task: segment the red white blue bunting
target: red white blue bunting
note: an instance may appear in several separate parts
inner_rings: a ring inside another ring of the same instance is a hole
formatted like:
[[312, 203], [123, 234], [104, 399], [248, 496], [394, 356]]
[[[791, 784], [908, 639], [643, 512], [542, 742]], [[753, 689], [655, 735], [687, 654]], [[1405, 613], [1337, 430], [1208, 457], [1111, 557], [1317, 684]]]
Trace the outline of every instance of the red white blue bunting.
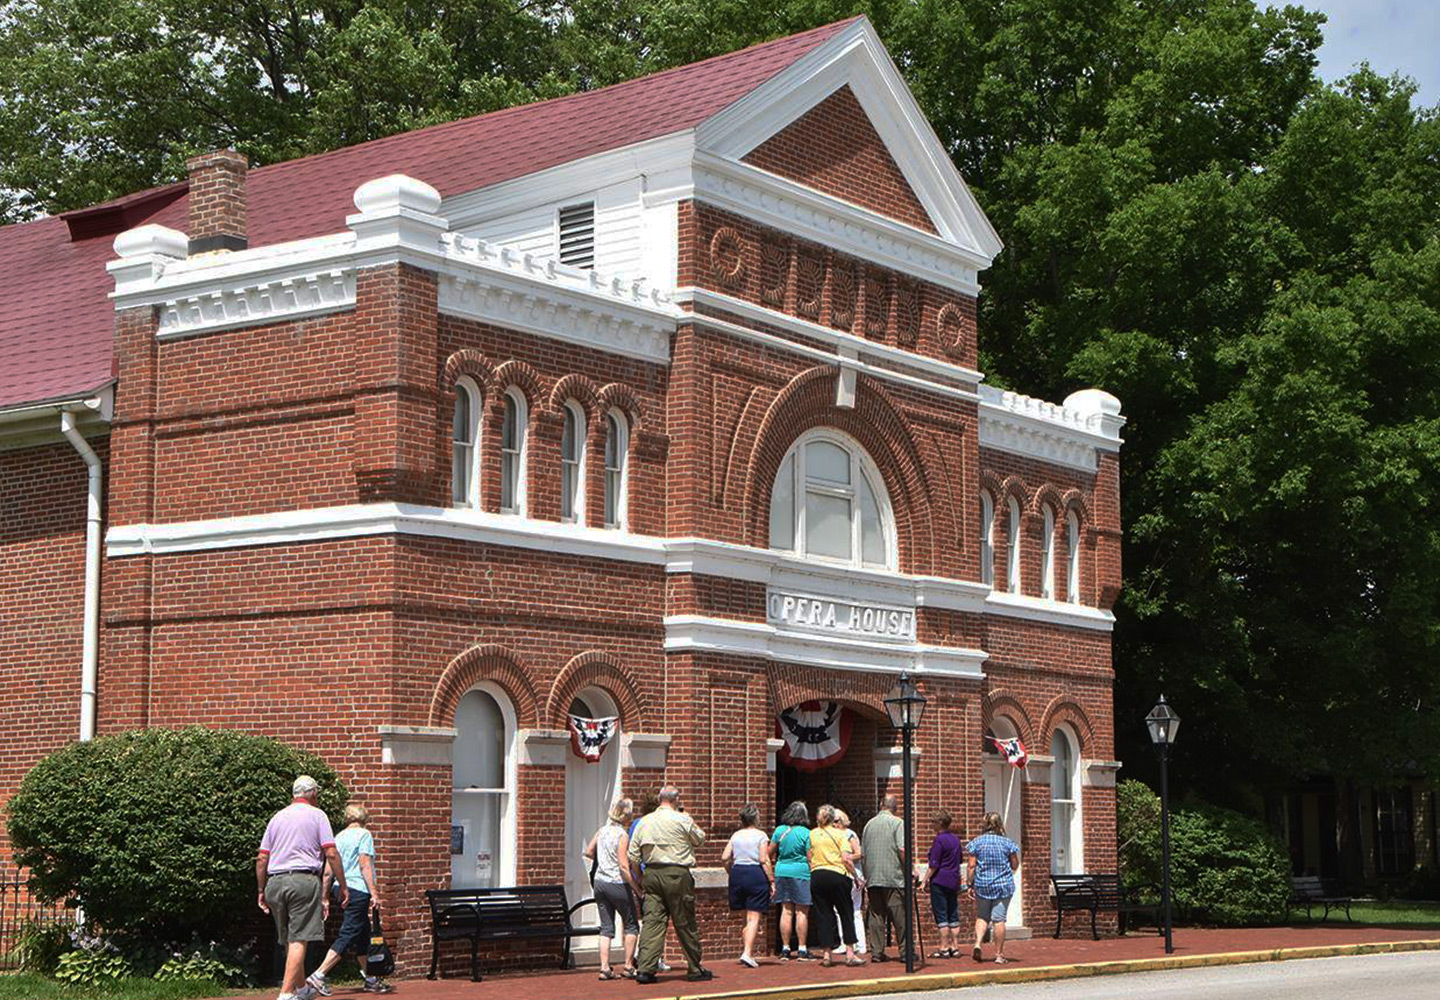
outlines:
[[620, 719], [616, 717], [592, 719], [571, 715], [568, 718], [568, 729], [570, 733], [572, 748], [575, 754], [589, 763], [595, 763], [599, 761], [605, 749], [620, 731]]
[[777, 734], [784, 744], [777, 754], [779, 762], [802, 771], [816, 771], [837, 763], [844, 755], [850, 743], [853, 720], [852, 711], [835, 701], [805, 701], [781, 712], [777, 718]]

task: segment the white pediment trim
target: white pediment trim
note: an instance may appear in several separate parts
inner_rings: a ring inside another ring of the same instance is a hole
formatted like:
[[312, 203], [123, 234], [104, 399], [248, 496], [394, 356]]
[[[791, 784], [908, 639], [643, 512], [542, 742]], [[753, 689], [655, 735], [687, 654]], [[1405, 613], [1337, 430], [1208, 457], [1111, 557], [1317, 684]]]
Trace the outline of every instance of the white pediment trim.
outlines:
[[840, 33], [696, 128], [696, 148], [735, 162], [845, 85], [849, 86], [945, 241], [976, 254], [986, 267], [1004, 245], [960, 175], [867, 18], [862, 16]]

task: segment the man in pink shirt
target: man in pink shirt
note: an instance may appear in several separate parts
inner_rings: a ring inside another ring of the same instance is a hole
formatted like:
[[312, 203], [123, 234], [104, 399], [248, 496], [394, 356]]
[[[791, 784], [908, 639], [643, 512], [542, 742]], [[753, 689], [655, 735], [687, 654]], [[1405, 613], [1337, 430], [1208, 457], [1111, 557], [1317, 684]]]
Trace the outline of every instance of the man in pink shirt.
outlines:
[[304, 963], [308, 941], [324, 940], [321, 874], [327, 862], [339, 888], [342, 908], [349, 901], [342, 864], [327, 816], [314, 805], [318, 797], [318, 784], [311, 776], [301, 774], [292, 785], [293, 803], [273, 816], [263, 836], [256, 865], [260, 909], [274, 916], [279, 943], [287, 948], [285, 973], [278, 1000], [313, 1000], [315, 989], [304, 984]]

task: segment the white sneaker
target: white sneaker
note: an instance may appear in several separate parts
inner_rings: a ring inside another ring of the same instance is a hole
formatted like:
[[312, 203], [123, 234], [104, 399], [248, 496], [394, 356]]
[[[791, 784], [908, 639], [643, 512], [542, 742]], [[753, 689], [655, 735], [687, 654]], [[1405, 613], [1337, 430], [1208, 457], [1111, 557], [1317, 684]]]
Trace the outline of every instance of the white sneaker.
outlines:
[[662, 972], [668, 972], [672, 971], [672, 966], [670, 965], [662, 959], [658, 961], [657, 971]]
[[759, 968], [759, 963], [748, 954], [742, 954], [738, 960], [740, 964], [753, 969]]
[[328, 981], [328, 977], [318, 972], [309, 976], [306, 981], [306, 985], [311, 987], [322, 997], [328, 997], [332, 995], [333, 991]]
[[294, 993], [290, 993], [282, 993], [277, 995], [277, 1000], [295, 1000], [296, 996]]

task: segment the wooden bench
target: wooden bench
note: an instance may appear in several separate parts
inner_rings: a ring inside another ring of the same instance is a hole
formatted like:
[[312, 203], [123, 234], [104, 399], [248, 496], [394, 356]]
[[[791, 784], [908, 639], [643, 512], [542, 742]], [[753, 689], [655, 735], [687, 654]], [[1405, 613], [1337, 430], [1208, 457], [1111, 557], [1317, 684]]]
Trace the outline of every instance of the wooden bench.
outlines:
[[1337, 910], [1343, 907], [1348, 921], [1353, 922], [1353, 918], [1350, 913], [1351, 897], [1339, 892], [1334, 885], [1318, 876], [1299, 876], [1291, 878], [1292, 892], [1286, 906], [1286, 916], [1287, 922], [1292, 908], [1304, 907], [1307, 919], [1313, 919], [1312, 910], [1315, 905], [1324, 905], [1324, 910], [1321, 920], [1326, 919], [1332, 908]]
[[1125, 934], [1127, 914], [1148, 914], [1163, 936], [1159, 905], [1139, 902], [1138, 895], [1143, 889], [1155, 887], [1148, 885], [1126, 886], [1118, 873], [1084, 873], [1080, 874], [1054, 874], [1050, 876], [1054, 891], [1054, 901], [1057, 913], [1055, 938], [1060, 938], [1062, 918], [1065, 912], [1090, 911], [1093, 939], [1098, 940], [1097, 913], [1102, 910], [1118, 912], [1120, 933]]
[[573, 924], [573, 913], [594, 901], [589, 898], [570, 907], [563, 886], [511, 887], [429, 890], [426, 894], [432, 912], [432, 960], [427, 979], [436, 979], [441, 941], [468, 939], [471, 943], [471, 979], [476, 982], [482, 981], [478, 951], [480, 941], [558, 940], [562, 943], [561, 969], [571, 966], [571, 940], [576, 937], [600, 935], [599, 926], [578, 927]]

